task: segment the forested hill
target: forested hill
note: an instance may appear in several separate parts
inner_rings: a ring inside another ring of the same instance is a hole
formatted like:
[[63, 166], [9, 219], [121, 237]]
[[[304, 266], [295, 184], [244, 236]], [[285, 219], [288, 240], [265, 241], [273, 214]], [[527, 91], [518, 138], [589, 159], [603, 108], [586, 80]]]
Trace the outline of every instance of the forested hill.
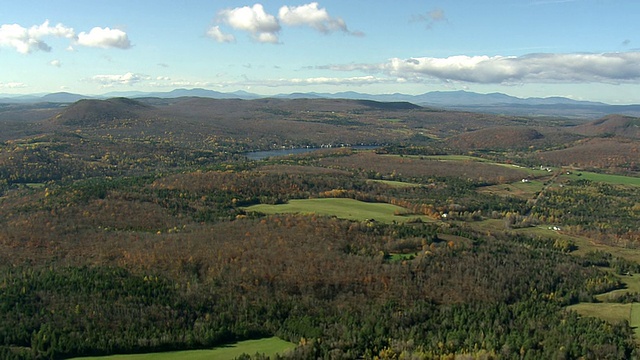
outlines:
[[125, 98], [114, 98], [106, 100], [80, 100], [73, 104], [67, 107], [52, 119], [53, 123], [60, 125], [77, 126], [94, 126], [118, 120], [133, 118], [137, 118], [144, 115], [154, 108], [149, 105], [139, 101]]
[[579, 125], [572, 129], [573, 132], [584, 135], [591, 136], [618, 136], [636, 139], [640, 139], [640, 118], [627, 116], [615, 115], [610, 115], [594, 121]]

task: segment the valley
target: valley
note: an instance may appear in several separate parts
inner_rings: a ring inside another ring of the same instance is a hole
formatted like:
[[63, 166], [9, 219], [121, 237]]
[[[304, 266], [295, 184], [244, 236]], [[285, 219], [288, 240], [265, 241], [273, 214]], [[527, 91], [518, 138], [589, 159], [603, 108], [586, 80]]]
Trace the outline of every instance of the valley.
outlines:
[[[68, 358], [217, 349], [238, 342], [278, 338], [292, 347], [279, 358], [495, 358], [518, 359], [553, 358], [629, 358], [637, 355], [637, 308], [640, 296], [634, 279], [640, 275], [640, 136], [637, 117], [610, 114], [594, 120], [554, 116], [499, 115], [425, 107], [406, 102], [342, 99], [220, 99], [188, 97], [81, 99], [73, 103], [43, 106], [16, 104], [0, 107], [0, 311], [0, 357], [10, 359]], [[274, 152], [293, 148], [303, 152], [278, 156]], [[240, 358], [262, 358], [251, 348]], [[268, 157], [246, 155], [271, 150]]]

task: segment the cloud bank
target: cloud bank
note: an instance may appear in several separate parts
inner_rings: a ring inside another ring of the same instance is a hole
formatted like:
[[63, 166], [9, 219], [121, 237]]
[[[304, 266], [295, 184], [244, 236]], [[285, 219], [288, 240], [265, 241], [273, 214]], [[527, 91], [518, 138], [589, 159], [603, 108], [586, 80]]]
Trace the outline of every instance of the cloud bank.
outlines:
[[[342, 18], [330, 16], [327, 10], [319, 7], [317, 1], [299, 6], [283, 6], [279, 9], [277, 17], [266, 12], [262, 4], [257, 3], [250, 7], [248, 6], [222, 10], [218, 12], [216, 19], [218, 24], [224, 24], [235, 30], [248, 32], [254, 41], [274, 44], [279, 43], [279, 33], [282, 29], [281, 25], [292, 26], [307, 26], [324, 34], [340, 31], [347, 34], [359, 36], [363, 33], [350, 31]], [[208, 28], [207, 35], [218, 42], [235, 42], [235, 35], [223, 32], [219, 25]]]
[[4, 83], [0, 82], [0, 88], [11, 89], [19, 88], [23, 88], [27, 87], [26, 84], [25, 84], [21, 82], [14, 82]]
[[640, 80], [640, 52], [624, 52], [620, 53], [586, 54], [579, 53], [571, 54], [530, 54], [518, 57], [514, 56], [453, 56], [444, 58], [418, 57], [405, 59], [393, 58], [386, 63], [374, 64], [357, 64], [321, 66], [320, 69], [347, 71], [361, 71], [371, 73], [381, 73], [401, 79], [416, 82], [439, 80], [447, 82], [461, 82], [485, 84], [515, 84], [528, 82], [541, 83], [551, 82], [574, 83], [612, 83], [635, 82]]
[[47, 20], [42, 24], [26, 28], [18, 24], [4, 24], [0, 26], [0, 46], [13, 48], [18, 52], [22, 54], [28, 54], [37, 51], [42, 51], [49, 52], [53, 48], [44, 40], [47, 38], [65, 38], [70, 40], [72, 44], [77, 44], [82, 46], [108, 48], [114, 48], [127, 49], [131, 47], [127, 34], [123, 31], [115, 29], [95, 27], [89, 33], [81, 32], [77, 37], [73, 28], [60, 24], [51, 27], [49, 20]]
[[132, 85], [144, 81], [150, 80], [152, 78], [146, 75], [138, 74], [128, 72], [124, 74], [97, 75], [96, 75], [87, 80], [89, 81], [99, 83], [104, 88], [112, 87], [118, 85]]

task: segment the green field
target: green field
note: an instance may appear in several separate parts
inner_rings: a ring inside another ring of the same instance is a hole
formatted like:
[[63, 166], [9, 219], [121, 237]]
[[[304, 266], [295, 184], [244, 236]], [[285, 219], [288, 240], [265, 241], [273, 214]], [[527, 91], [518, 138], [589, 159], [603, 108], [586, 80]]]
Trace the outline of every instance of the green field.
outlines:
[[629, 292], [631, 293], [640, 291], [640, 276], [621, 276], [620, 279], [626, 285], [626, 289], [620, 289], [598, 295], [595, 297], [602, 303], [581, 303], [569, 306], [568, 309], [573, 310], [584, 316], [596, 317], [609, 322], [614, 323], [625, 320], [629, 322], [630, 326], [634, 329], [636, 339], [640, 341], [640, 303], [627, 303], [605, 302], [608, 300], [622, 294]]
[[403, 216], [395, 214], [403, 214], [407, 212], [406, 208], [386, 203], [371, 203], [345, 198], [320, 198], [315, 199], [291, 200], [285, 204], [274, 205], [264, 204], [254, 205], [243, 209], [249, 212], [258, 212], [266, 214], [287, 213], [314, 214], [330, 216], [335, 216], [339, 218], [360, 221], [371, 219], [382, 222], [389, 223], [394, 221], [402, 223], [419, 219], [423, 221], [432, 221], [434, 220], [426, 216], [414, 215]]
[[587, 180], [606, 183], [624, 185], [629, 185], [640, 186], [640, 177], [634, 177], [618, 175], [602, 174], [590, 172], [575, 172], [568, 175], [563, 175], [562, 178], [568, 178], [574, 180], [584, 179]]
[[611, 323], [619, 322], [624, 320], [628, 321], [630, 326], [634, 329], [636, 339], [640, 341], [640, 303], [630, 303], [625, 304], [615, 303], [579, 303], [568, 307], [569, 310], [573, 310], [583, 316], [596, 317]]
[[543, 181], [536, 180], [532, 180], [525, 183], [520, 181], [506, 184], [494, 185], [482, 187], [478, 189], [479, 192], [506, 196], [514, 196], [520, 198], [527, 199], [534, 198], [538, 193], [544, 189], [545, 185]]
[[589, 252], [594, 251], [601, 251], [606, 252], [618, 257], [634, 262], [640, 262], [640, 250], [633, 248], [628, 248], [597, 243], [590, 239], [585, 237], [564, 235], [559, 235], [571, 240], [578, 246], [578, 250], [573, 252], [577, 255], [584, 255]]
[[[571, 305], [567, 307], [570, 310], [574, 310], [583, 316], [596, 317], [611, 323], [615, 323], [624, 320], [631, 321], [632, 305], [636, 307], [640, 304], [603, 303], [578, 303], [580, 304]], [[631, 326], [637, 326], [640, 324], [631, 324]]]
[[256, 340], [248, 340], [208, 350], [193, 350], [169, 352], [123, 355], [118, 355], [98, 357], [91, 357], [75, 358], [75, 360], [175, 360], [206, 360], [204, 359], [229, 360], [233, 359], [243, 354], [253, 355], [259, 353], [271, 356], [284, 353], [288, 350], [295, 348], [294, 344], [275, 337]]
[[406, 182], [387, 180], [377, 180], [373, 179], [371, 180], [366, 180], [369, 182], [373, 182], [382, 183], [387, 185], [391, 187], [401, 188], [412, 187], [417, 187], [422, 186], [419, 184]]
[[596, 299], [603, 302], [613, 299], [618, 296], [623, 295], [626, 293], [640, 293], [640, 276], [637, 275], [631, 276], [622, 275], [618, 276], [621, 282], [625, 284], [625, 288], [611, 291], [603, 294], [597, 295]]
[[636, 338], [640, 340], [640, 303], [632, 303], [631, 306], [630, 320], [629, 322], [631, 327], [633, 327], [635, 334]]

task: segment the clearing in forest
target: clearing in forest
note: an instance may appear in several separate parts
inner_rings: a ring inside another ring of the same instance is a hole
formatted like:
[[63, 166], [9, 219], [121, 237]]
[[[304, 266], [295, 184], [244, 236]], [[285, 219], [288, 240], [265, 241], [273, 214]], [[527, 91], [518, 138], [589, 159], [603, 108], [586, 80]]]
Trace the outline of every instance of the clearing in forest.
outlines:
[[142, 354], [118, 355], [98, 357], [89, 357], [77, 358], [74, 360], [178, 360], [201, 360], [210, 359], [229, 360], [234, 359], [243, 354], [254, 355], [257, 353], [263, 354], [271, 358], [278, 354], [282, 354], [291, 349], [295, 348], [295, 344], [286, 341], [276, 337], [262, 339], [242, 341], [234, 344], [224, 345], [214, 349], [206, 350], [192, 350], [169, 352], [150, 353]]
[[640, 303], [579, 303], [568, 307], [568, 309], [576, 311], [579, 314], [583, 316], [595, 317], [611, 323], [616, 323], [624, 320], [628, 321], [630, 326], [634, 329], [636, 339], [640, 340]]
[[248, 212], [258, 212], [266, 214], [287, 213], [314, 214], [330, 216], [351, 220], [362, 221], [369, 219], [381, 222], [390, 223], [394, 221], [402, 223], [412, 221], [419, 219], [422, 221], [435, 221], [427, 216], [408, 214], [408, 209], [398, 206], [385, 203], [371, 203], [345, 198], [319, 198], [317, 199], [311, 199], [291, 200], [284, 204], [273, 205], [265, 204], [254, 205], [249, 207], [243, 208]]
[[605, 174], [582, 171], [577, 171], [561, 176], [564, 178], [568, 178], [573, 180], [577, 180], [581, 179], [612, 184], [640, 186], [640, 177], [626, 176], [621, 175]]
[[596, 298], [600, 303], [579, 303], [568, 307], [569, 310], [574, 310], [583, 316], [595, 317], [609, 322], [614, 323], [626, 320], [634, 330], [636, 339], [640, 342], [640, 303], [623, 303], [615, 302], [615, 297], [622, 296], [626, 293], [636, 293], [640, 292], [640, 276], [636, 275], [621, 275], [617, 277], [626, 285], [623, 289], [619, 289], [597, 295]]

